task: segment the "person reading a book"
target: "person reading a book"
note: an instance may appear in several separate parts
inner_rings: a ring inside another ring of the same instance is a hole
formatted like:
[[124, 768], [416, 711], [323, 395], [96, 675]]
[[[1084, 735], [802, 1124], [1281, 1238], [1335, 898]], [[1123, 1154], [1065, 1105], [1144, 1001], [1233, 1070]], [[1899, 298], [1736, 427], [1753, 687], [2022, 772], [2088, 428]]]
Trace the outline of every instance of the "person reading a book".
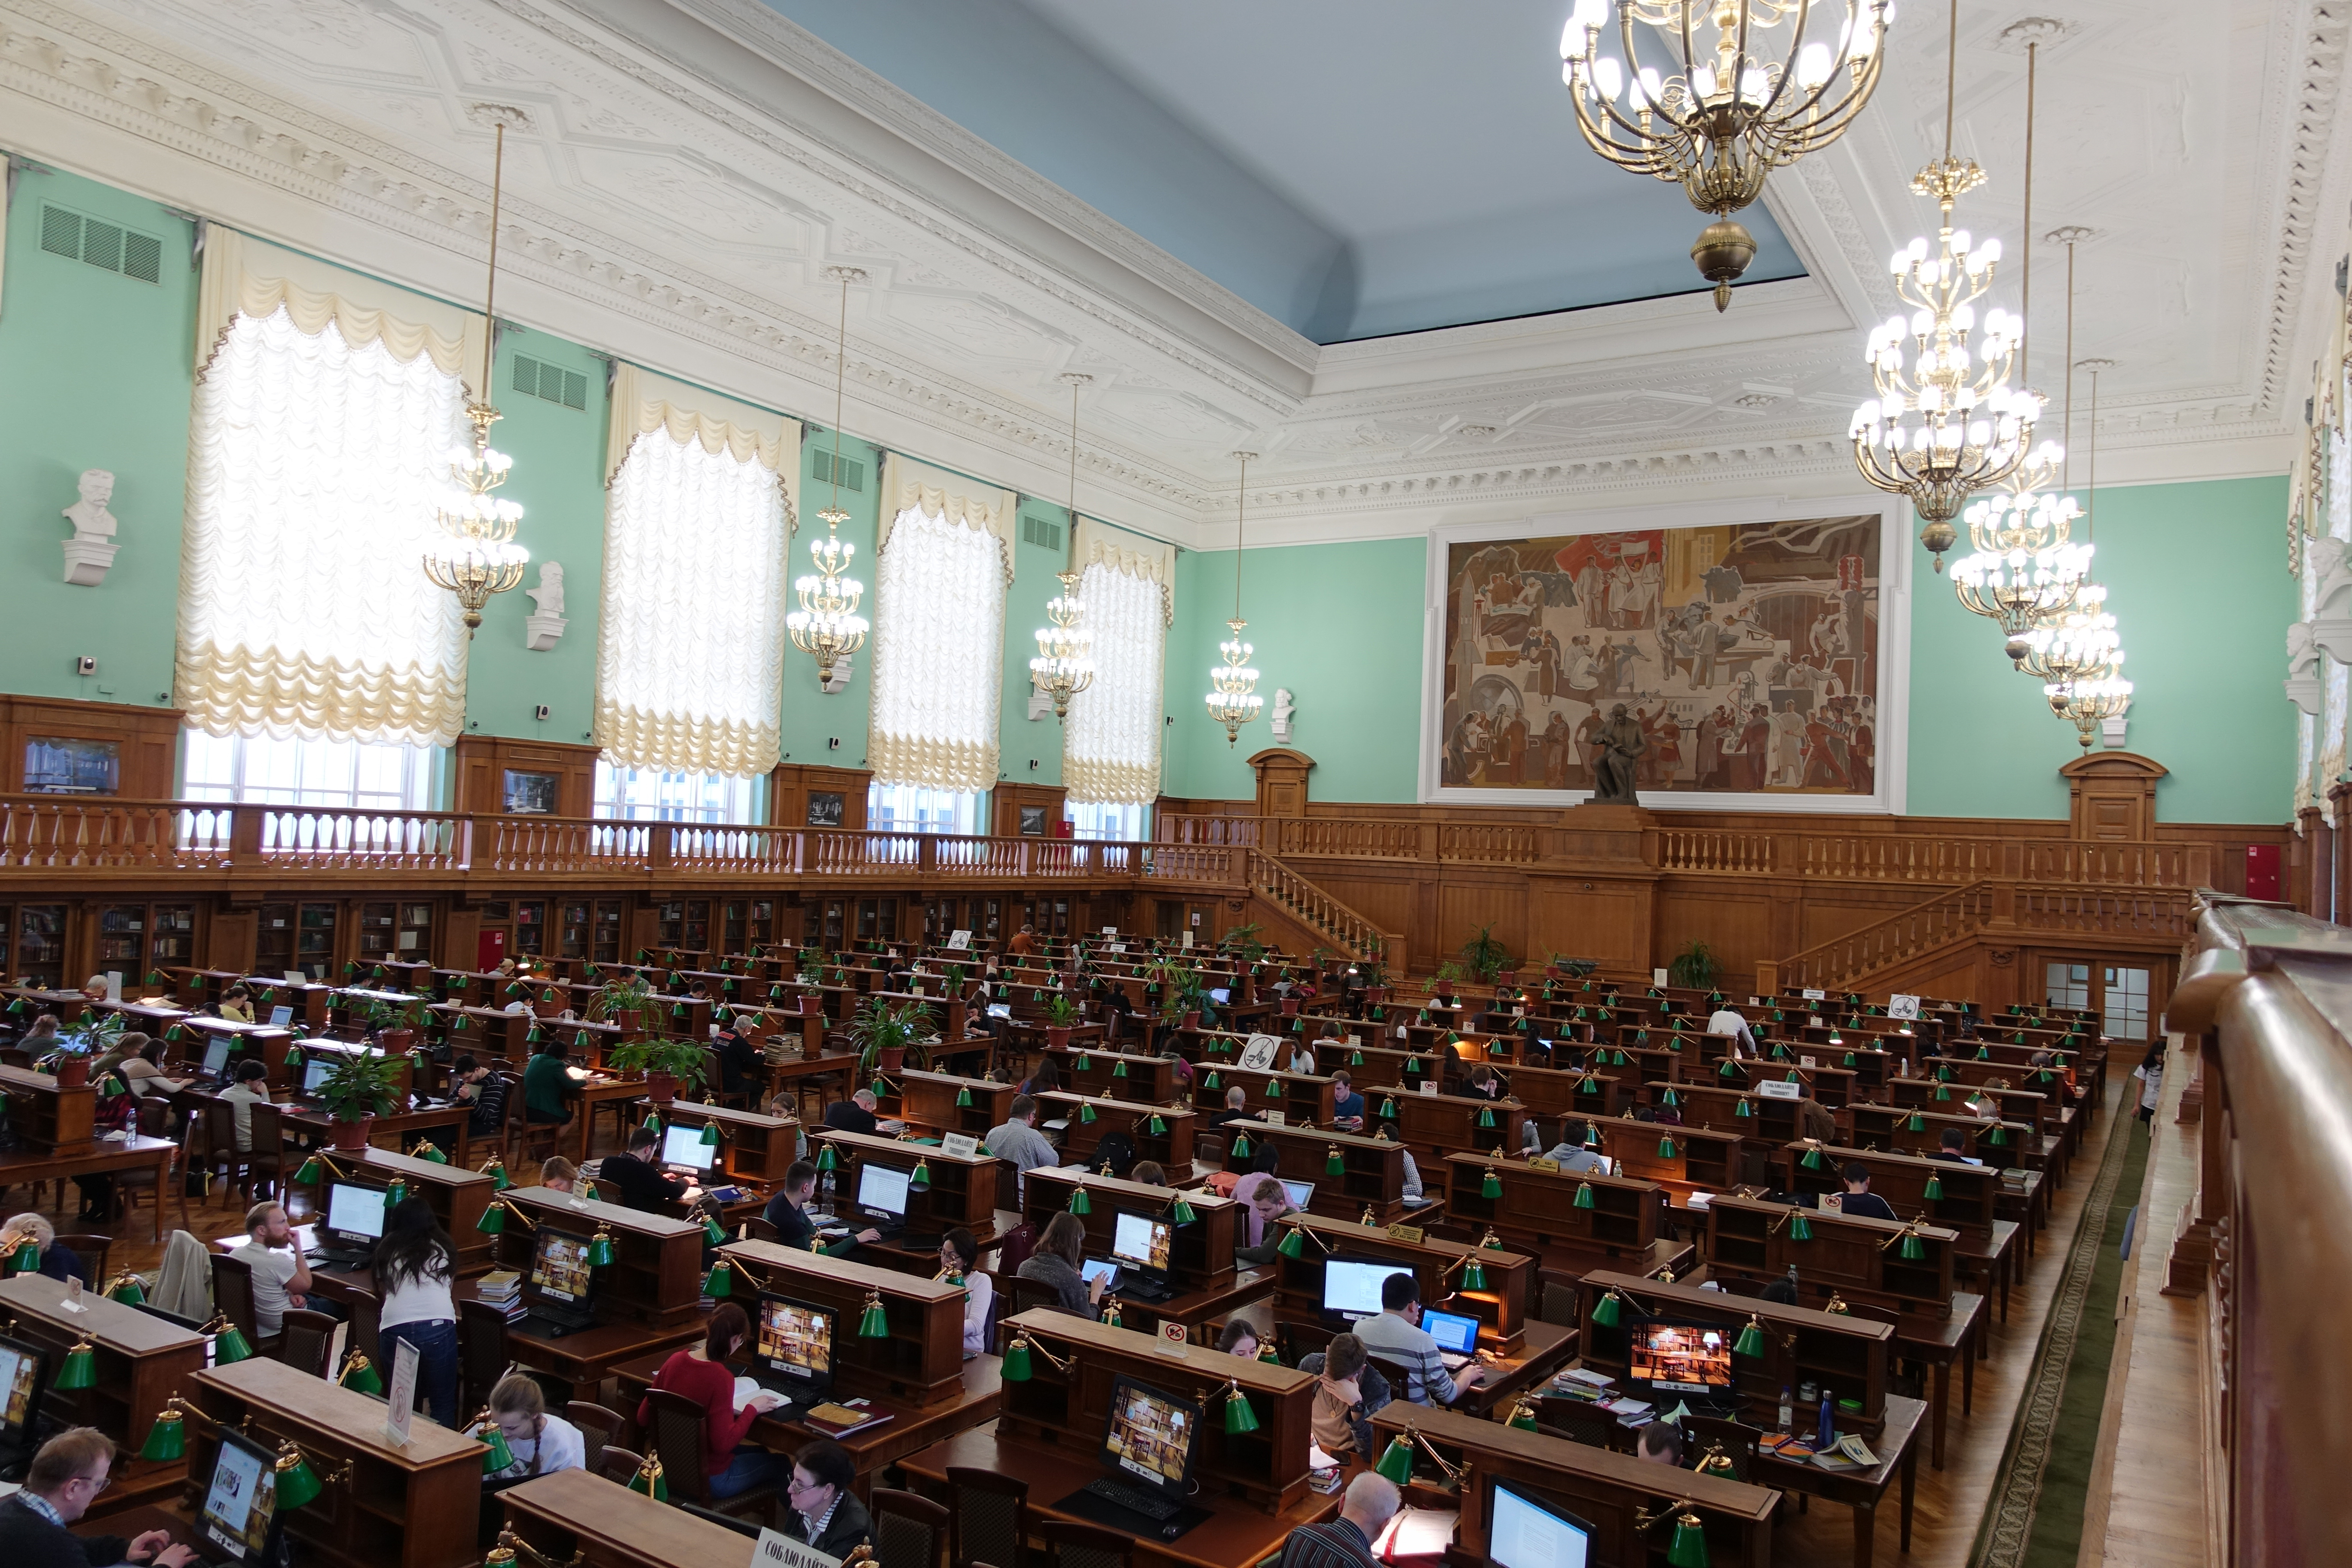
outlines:
[[[724, 1301], [711, 1312], [702, 1344], [673, 1352], [656, 1374], [651, 1387], [680, 1393], [704, 1410], [704, 1459], [709, 1489], [713, 1497], [723, 1500], [777, 1481], [782, 1465], [777, 1456], [761, 1447], [740, 1446], [758, 1416], [783, 1403], [782, 1396], [763, 1389], [752, 1394], [739, 1406], [735, 1402], [735, 1375], [726, 1363], [749, 1337], [749, 1321], [741, 1307]], [[654, 1416], [649, 1396], [638, 1405], [635, 1417], [641, 1428], [650, 1429]]]
[[1255, 1327], [1247, 1319], [1236, 1317], [1229, 1321], [1222, 1331], [1218, 1342], [1218, 1350], [1241, 1359], [1254, 1361], [1259, 1358], [1261, 1343]]
[[505, 1374], [493, 1387], [487, 1405], [506, 1441], [514, 1462], [485, 1478], [486, 1482], [505, 1482], [567, 1469], [584, 1468], [585, 1439], [580, 1428], [564, 1418], [548, 1414], [542, 1391], [535, 1379], [520, 1372]]

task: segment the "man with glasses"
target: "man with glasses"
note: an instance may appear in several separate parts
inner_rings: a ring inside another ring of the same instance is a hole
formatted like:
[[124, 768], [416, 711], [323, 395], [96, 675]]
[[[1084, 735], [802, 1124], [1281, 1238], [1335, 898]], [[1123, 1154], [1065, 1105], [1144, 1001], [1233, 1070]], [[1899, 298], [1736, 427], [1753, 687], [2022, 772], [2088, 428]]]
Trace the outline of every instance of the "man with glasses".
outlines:
[[94, 1428], [85, 1426], [68, 1429], [43, 1445], [33, 1459], [23, 1489], [0, 1501], [0, 1559], [17, 1568], [110, 1568], [125, 1561], [164, 1568], [183, 1568], [199, 1561], [190, 1548], [173, 1543], [166, 1531], [153, 1529], [128, 1542], [116, 1535], [76, 1535], [69, 1530], [110, 1483], [109, 1472], [116, 1451], [110, 1439]]

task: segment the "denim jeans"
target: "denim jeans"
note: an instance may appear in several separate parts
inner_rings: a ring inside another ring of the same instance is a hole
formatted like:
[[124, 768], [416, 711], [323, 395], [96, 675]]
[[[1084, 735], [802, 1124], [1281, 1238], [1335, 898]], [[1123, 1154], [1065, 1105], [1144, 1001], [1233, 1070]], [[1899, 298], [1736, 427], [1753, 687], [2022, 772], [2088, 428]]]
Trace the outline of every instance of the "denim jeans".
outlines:
[[782, 1462], [779, 1456], [755, 1447], [742, 1447], [734, 1451], [728, 1469], [709, 1478], [709, 1489], [715, 1499], [727, 1499], [761, 1486], [772, 1483], [777, 1479]]
[[381, 1330], [380, 1345], [383, 1359], [383, 1374], [389, 1383], [396, 1341], [404, 1341], [415, 1346], [419, 1357], [418, 1387], [432, 1420], [454, 1431], [458, 1426], [458, 1345], [457, 1325], [452, 1320], [406, 1322]]

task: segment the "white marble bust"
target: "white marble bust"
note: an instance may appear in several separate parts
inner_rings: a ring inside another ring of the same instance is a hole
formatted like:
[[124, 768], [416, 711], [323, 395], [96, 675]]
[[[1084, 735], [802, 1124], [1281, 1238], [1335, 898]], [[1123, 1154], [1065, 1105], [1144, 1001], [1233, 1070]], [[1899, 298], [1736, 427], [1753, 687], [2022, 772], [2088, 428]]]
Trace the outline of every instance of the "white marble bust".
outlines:
[[538, 585], [525, 590], [536, 606], [536, 614], [541, 616], [562, 616], [564, 611], [563, 569], [559, 562], [549, 560], [540, 563], [540, 580]]
[[117, 520], [108, 509], [116, 480], [112, 472], [95, 468], [82, 472], [78, 479], [78, 503], [63, 510], [62, 514], [74, 524], [76, 539], [82, 542], [111, 542], [117, 530]]

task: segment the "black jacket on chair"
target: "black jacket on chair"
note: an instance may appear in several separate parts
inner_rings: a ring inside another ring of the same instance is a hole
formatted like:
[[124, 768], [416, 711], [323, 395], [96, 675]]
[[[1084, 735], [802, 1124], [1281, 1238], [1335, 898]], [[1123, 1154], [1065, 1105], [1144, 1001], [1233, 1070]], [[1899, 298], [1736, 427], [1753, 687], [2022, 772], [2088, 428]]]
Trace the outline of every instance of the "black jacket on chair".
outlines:
[[65, 1527], [53, 1523], [13, 1495], [0, 1502], [0, 1559], [17, 1568], [108, 1568], [123, 1562], [131, 1542], [117, 1535], [78, 1536]]
[[788, 1505], [785, 1510], [784, 1533], [790, 1538], [810, 1545], [815, 1550], [837, 1559], [845, 1559], [859, 1545], [870, 1543], [873, 1538], [872, 1521], [866, 1508], [854, 1494], [843, 1492], [822, 1536], [812, 1542], [806, 1536], [807, 1521]]

